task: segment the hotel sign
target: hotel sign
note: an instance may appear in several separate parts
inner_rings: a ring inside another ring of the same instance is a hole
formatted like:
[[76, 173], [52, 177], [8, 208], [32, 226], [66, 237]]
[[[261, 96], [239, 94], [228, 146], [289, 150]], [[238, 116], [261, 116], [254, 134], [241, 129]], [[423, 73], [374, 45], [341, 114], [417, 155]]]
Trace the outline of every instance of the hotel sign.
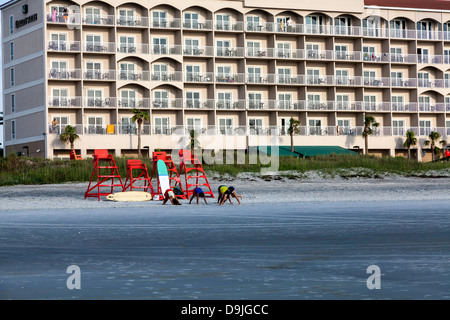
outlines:
[[19, 20], [18, 19], [15, 23], [16, 28], [19, 28], [26, 25], [26, 24], [34, 22], [38, 20], [38, 15], [37, 13], [33, 15], [23, 19]]

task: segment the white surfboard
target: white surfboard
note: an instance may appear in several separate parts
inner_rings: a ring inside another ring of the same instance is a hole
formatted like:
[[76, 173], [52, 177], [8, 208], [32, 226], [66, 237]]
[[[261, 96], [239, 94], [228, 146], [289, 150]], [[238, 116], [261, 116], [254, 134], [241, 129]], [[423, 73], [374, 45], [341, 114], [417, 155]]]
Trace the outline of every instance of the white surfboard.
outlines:
[[170, 189], [170, 185], [169, 178], [168, 174], [167, 167], [163, 160], [158, 160], [157, 162], [157, 166], [159, 183], [161, 190], [162, 195], [163, 197], [166, 191], [166, 190]]
[[119, 192], [110, 194], [106, 196], [106, 199], [112, 201], [147, 201], [152, 200], [152, 196], [151, 193], [140, 191], [127, 191], [125, 192]]

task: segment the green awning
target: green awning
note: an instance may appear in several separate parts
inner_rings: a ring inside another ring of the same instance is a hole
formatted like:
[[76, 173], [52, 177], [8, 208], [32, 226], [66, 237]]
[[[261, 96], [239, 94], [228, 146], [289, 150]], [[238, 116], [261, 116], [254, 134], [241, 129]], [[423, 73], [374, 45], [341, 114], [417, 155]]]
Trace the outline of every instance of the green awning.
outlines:
[[[294, 146], [294, 152], [291, 152], [291, 146], [279, 146], [278, 150], [279, 156], [307, 157], [329, 155], [333, 154], [340, 155], [356, 155], [357, 153], [353, 151], [337, 146]], [[266, 153], [270, 155], [272, 154], [272, 146], [257, 146], [256, 148], [261, 152]]]

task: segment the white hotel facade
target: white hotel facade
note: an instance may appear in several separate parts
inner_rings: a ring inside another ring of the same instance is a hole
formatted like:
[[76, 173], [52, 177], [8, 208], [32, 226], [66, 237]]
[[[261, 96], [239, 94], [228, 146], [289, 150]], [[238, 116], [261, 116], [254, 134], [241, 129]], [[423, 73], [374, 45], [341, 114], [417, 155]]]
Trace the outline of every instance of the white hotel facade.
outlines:
[[[416, 155], [419, 160], [430, 159], [430, 150], [422, 145], [430, 131], [438, 131], [445, 139], [450, 133], [450, 8], [442, 8], [442, 1], [430, 1], [427, 8], [397, 7], [395, 0], [389, 2], [391, 7], [375, 6], [377, 0], [307, 0], [303, 1], [235, 0], [222, 1], [198, 0], [194, 4], [184, 1], [80, 1], [12, 0], [1, 7], [2, 26], [4, 132], [5, 154], [27, 151], [30, 157], [65, 158], [69, 157], [69, 146], [59, 142], [59, 134], [67, 124], [75, 126], [80, 137], [75, 143], [76, 152], [86, 158], [96, 149], [107, 149], [117, 156], [137, 155], [137, 127], [131, 120], [133, 107], [144, 110], [151, 116], [144, 124], [141, 133], [144, 154], [156, 149], [169, 150], [177, 147], [186, 129], [195, 129], [202, 133], [202, 147], [210, 149], [246, 149], [250, 146], [271, 144], [290, 145], [287, 126], [291, 117], [301, 120], [300, 133], [294, 136], [295, 145], [322, 146], [339, 146], [353, 150], [365, 147], [362, 135], [364, 115], [372, 115], [380, 125], [369, 139], [369, 153], [388, 156], [405, 155], [407, 151], [402, 146], [407, 129], [414, 131], [419, 140]], [[69, 13], [68, 21], [64, 21], [63, 12], [67, 6]], [[57, 119], [58, 126], [52, 126], [53, 119]]]

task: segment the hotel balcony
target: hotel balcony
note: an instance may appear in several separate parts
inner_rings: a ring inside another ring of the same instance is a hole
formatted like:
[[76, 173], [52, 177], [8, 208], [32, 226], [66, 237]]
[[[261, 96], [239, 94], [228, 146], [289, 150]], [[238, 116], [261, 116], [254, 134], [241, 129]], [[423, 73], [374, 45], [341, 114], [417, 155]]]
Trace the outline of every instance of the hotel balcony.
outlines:
[[81, 80], [82, 76], [82, 72], [81, 69], [59, 69], [53, 68], [49, 70], [48, 71], [48, 79], [51, 80]]

